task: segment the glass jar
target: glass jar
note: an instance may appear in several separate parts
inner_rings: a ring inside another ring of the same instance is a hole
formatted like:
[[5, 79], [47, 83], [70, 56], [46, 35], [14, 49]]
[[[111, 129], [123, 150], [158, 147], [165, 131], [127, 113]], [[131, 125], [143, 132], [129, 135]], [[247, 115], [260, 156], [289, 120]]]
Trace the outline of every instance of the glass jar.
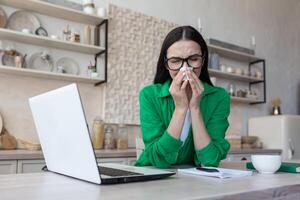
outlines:
[[117, 149], [127, 149], [128, 147], [128, 137], [127, 128], [125, 124], [120, 124], [118, 127], [118, 132], [117, 145]]
[[112, 126], [110, 126], [108, 125], [105, 129], [104, 136], [105, 140], [104, 138], [104, 149], [114, 149], [116, 148], [116, 144], [114, 136], [114, 132]]
[[92, 131], [93, 133], [93, 137], [92, 142], [93, 140], [93, 145], [94, 149], [103, 149], [104, 135], [104, 123], [102, 119], [98, 117], [94, 120], [93, 125]]

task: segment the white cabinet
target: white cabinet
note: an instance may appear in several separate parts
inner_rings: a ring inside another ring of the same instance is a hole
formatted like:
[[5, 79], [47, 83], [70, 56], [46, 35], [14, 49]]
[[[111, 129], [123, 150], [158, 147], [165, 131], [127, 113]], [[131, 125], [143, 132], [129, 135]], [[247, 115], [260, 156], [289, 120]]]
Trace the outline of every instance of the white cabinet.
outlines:
[[18, 160], [17, 163], [17, 173], [33, 173], [42, 172], [42, 169], [46, 164], [44, 160]]
[[15, 160], [8, 160], [6, 161], [0, 161], [0, 174], [14, 174], [18, 171], [16, 170], [17, 168], [17, 161]]
[[135, 157], [131, 157], [127, 158], [97, 158], [97, 162], [100, 163], [114, 163], [128, 165], [132, 165], [133, 167], [134, 163], [135, 165], [136, 159]]
[[97, 158], [97, 162], [100, 163], [112, 163], [123, 164], [127, 164], [127, 158]]

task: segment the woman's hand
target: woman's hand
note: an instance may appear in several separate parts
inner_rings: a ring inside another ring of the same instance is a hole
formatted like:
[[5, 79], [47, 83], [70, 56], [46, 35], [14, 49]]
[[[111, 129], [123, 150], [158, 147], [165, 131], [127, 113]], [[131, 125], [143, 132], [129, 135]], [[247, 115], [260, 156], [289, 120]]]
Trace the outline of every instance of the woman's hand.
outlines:
[[199, 103], [201, 100], [201, 96], [204, 90], [204, 89], [203, 85], [197, 76], [193, 71], [189, 71], [188, 74], [189, 78], [190, 78], [189, 82], [192, 90], [192, 96], [189, 102], [189, 106], [190, 110], [197, 109], [199, 109]]
[[181, 71], [175, 76], [170, 86], [169, 91], [172, 96], [175, 103], [175, 106], [176, 108], [187, 109], [189, 105], [188, 99], [186, 93], [186, 87], [188, 83], [188, 81], [184, 80], [183, 79], [185, 75], [185, 73]]

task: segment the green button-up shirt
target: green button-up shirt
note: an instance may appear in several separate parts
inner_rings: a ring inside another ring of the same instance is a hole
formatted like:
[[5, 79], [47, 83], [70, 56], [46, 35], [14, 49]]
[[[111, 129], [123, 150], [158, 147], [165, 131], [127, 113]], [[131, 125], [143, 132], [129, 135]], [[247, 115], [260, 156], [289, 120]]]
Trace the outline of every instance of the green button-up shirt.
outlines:
[[135, 166], [143, 166], [152, 165], [159, 168], [167, 168], [172, 165], [185, 164], [191, 164], [209, 166], [218, 166], [220, 161], [225, 158], [230, 148], [228, 141], [224, 139], [226, 131], [229, 125], [228, 120], [228, 116], [230, 112], [230, 98], [228, 94], [223, 88], [215, 87], [203, 82], [204, 89], [199, 106], [206, 129], [212, 141], [202, 149], [195, 149], [193, 139], [192, 127], [190, 128], [188, 136], [184, 142], [171, 136], [167, 131], [170, 122], [175, 108], [175, 104], [169, 90], [171, 79], [162, 84], [155, 84], [149, 85], [143, 88], [140, 93], [140, 118], [143, 140], [145, 145], [145, 149], [137, 161]]

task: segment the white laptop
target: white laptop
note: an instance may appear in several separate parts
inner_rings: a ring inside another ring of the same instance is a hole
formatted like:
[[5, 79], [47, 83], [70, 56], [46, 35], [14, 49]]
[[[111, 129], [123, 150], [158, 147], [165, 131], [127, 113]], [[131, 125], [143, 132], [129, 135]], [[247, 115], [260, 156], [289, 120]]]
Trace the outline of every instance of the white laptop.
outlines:
[[99, 165], [97, 163], [90, 136], [83, 108], [78, 89], [76, 84], [72, 84], [31, 98], [30, 97], [29, 102], [36, 128], [39, 137], [47, 167], [47, 170], [53, 172], [93, 183], [100, 184], [123, 183], [137, 181], [143, 181], [164, 178], [175, 174], [174, 172], [144, 167], [137, 167], [111, 163], [107, 163]]

